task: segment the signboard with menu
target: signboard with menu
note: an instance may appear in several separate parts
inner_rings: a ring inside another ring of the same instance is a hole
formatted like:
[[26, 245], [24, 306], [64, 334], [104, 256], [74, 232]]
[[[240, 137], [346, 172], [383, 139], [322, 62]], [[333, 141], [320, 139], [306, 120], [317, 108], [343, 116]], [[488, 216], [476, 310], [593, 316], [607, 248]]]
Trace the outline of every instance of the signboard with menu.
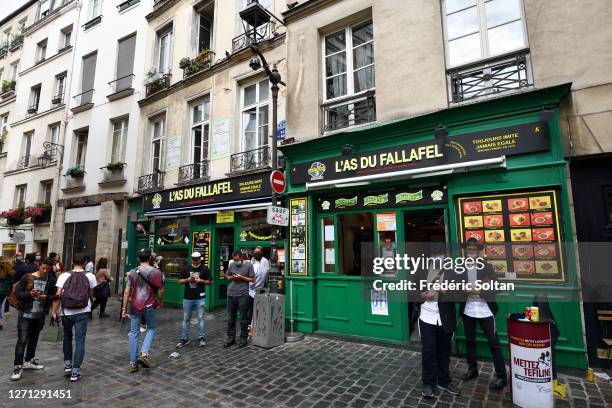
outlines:
[[307, 262], [307, 241], [308, 237], [307, 232], [307, 221], [308, 211], [306, 198], [292, 198], [290, 201], [290, 230], [289, 232], [290, 254], [289, 275], [308, 275]]
[[500, 279], [540, 282], [558, 282], [565, 281], [565, 277], [562, 238], [561, 217], [558, 205], [558, 193], [554, 190], [518, 192], [465, 197], [457, 198], [457, 206], [460, 242], [464, 242], [473, 237], [484, 245], [484, 254], [487, 260], [493, 267]]
[[210, 267], [210, 231], [195, 231], [192, 236], [193, 252], [199, 252], [203, 257], [202, 261], [206, 266]]

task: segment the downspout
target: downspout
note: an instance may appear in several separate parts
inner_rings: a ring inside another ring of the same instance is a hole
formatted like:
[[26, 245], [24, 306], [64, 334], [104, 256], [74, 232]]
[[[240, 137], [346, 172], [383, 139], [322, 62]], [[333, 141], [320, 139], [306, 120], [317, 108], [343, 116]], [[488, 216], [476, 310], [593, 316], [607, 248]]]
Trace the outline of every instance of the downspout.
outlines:
[[49, 250], [55, 252], [63, 254], [59, 248], [55, 249], [55, 239], [54, 235], [57, 209], [59, 198], [60, 184], [63, 166], [63, 162], [66, 156], [66, 133], [69, 116], [70, 96], [72, 88], [72, 82], [74, 74], [74, 70], [79, 30], [78, 29], [78, 24], [80, 20], [82, 5], [81, 0], [76, 0], [77, 17], [75, 23], [74, 30], [75, 34], [72, 55], [72, 60], [68, 82], [65, 93], [65, 106], [63, 122], [63, 128], [60, 134], [59, 144], [62, 148], [60, 159], [57, 164], [57, 176], [54, 182], [53, 197], [51, 201], [56, 204], [52, 206], [51, 222], [48, 236]]

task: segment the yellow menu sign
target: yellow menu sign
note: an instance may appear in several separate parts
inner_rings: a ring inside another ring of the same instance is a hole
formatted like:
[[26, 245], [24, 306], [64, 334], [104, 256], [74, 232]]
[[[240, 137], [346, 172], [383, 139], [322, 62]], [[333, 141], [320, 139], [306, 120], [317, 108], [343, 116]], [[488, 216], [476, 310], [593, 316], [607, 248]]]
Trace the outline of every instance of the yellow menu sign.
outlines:
[[216, 217], [216, 223], [233, 223], [234, 221], [234, 211], [232, 210], [228, 210], [226, 211], [221, 211], [217, 212]]

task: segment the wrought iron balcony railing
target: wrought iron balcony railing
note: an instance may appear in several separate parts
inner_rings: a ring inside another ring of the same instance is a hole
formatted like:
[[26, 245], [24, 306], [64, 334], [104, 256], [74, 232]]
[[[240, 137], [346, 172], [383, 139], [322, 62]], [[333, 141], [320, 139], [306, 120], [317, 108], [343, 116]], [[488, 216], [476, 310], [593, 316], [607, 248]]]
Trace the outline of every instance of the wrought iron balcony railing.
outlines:
[[56, 106], [64, 103], [64, 93], [59, 93], [52, 98], [52, 105]]
[[322, 104], [321, 108], [323, 116], [323, 132], [331, 131], [376, 121], [376, 108], [375, 93], [373, 90], [357, 95], [353, 95]]
[[171, 75], [169, 72], [168, 74], [164, 74], [160, 77], [156, 79], [151, 80], [145, 85], [146, 91], [146, 98], [156, 93], [169, 87], [171, 80]]
[[142, 194], [163, 189], [164, 183], [164, 172], [158, 171], [154, 171], [156, 172], [139, 177], [138, 181], [137, 192]]
[[[273, 38], [275, 34], [275, 23], [271, 21], [260, 26], [255, 29], [256, 38], [256, 42], [259, 42]], [[240, 50], [250, 46], [253, 41], [252, 38], [252, 32], [248, 33], [244, 33], [232, 39], [232, 54]]]
[[34, 115], [38, 112], [39, 106], [39, 105], [40, 104], [36, 103], [29, 106], [28, 105], [27, 114], [30, 115]]
[[528, 52], [524, 51], [519, 53], [505, 57], [480, 62], [478, 66], [472, 65], [459, 70], [451, 70], [447, 73], [449, 81], [451, 102], [460, 102], [488, 95], [492, 95], [524, 88], [532, 85], [528, 73]]
[[73, 98], [75, 102], [75, 107], [86, 105], [92, 103], [93, 99], [93, 94], [95, 90], [91, 89], [83, 92], [80, 94], [74, 96]]
[[125, 90], [132, 89], [133, 85], [133, 81], [135, 76], [134, 74], [130, 74], [123, 77], [117, 79], [113, 81], [109, 82], [111, 89], [111, 94], [117, 93]]
[[20, 157], [18, 162], [17, 165], [17, 170], [21, 170], [39, 166], [40, 165], [38, 159], [35, 155], [25, 155]]
[[258, 148], [243, 152], [232, 154], [230, 160], [230, 172], [234, 173], [265, 168], [270, 166], [271, 160], [270, 150], [267, 144]]
[[141, 2], [139, 1], [141, 0], [127, 0], [117, 5], [117, 8], [120, 13], [121, 12]]
[[182, 166], [179, 169], [178, 184], [188, 184], [193, 182], [200, 181], [204, 180], [208, 178], [209, 160], [204, 160], [202, 161]]

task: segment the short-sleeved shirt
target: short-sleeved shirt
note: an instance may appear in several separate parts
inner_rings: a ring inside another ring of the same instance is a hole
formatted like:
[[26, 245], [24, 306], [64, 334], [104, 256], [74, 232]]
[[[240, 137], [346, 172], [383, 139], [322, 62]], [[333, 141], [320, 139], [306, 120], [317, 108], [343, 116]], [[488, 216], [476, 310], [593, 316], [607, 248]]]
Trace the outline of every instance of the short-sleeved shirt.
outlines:
[[[65, 284], [68, 279], [71, 275], [71, 273], [86, 273], [86, 277], [88, 278], [90, 288], [94, 288], [96, 285], [96, 279], [94, 275], [90, 273], [82, 271], [78, 272], [69, 271], [61, 274], [58, 278], [55, 286], [61, 289]], [[87, 307], [80, 309], [63, 309], [60, 314], [67, 315], [73, 315], [81, 313], [90, 312], [91, 310], [91, 300], [89, 300]]]
[[163, 288], [163, 279], [161, 271], [155, 267], [147, 266], [140, 266], [128, 272], [128, 282], [131, 288], [131, 292], [129, 308], [129, 314], [140, 314], [148, 307], [157, 307], [157, 301], [153, 289], [146, 283], [144, 279], [138, 276], [137, 270], [158, 290]]
[[255, 281], [249, 283], [249, 295], [254, 299], [257, 289], [264, 287], [267, 281], [267, 277], [268, 275], [269, 269], [266, 269], [266, 265], [260, 261], [254, 260], [252, 263], [254, 269]]
[[[33, 298], [32, 304], [30, 310], [23, 311], [22, 316], [25, 318], [34, 319], [38, 319], [44, 317], [44, 306], [43, 302], [36, 298]], [[33, 280], [33, 289], [38, 290], [39, 292], [44, 294], [48, 278], [44, 277], [32, 276]]]
[[[233, 262], [229, 265], [227, 270], [226, 277], [237, 274], [240, 274], [247, 277], [254, 277], [255, 275], [253, 265], [248, 261], [242, 262], [240, 266], [235, 262]], [[249, 282], [241, 280], [234, 280], [229, 283], [227, 295], [230, 296], [237, 297], [249, 294]]]
[[[198, 275], [201, 280], [212, 280], [210, 269], [204, 264], [200, 264], [197, 268], [190, 264], [186, 269], [181, 272], [180, 279], [186, 279]], [[203, 283], [197, 284], [193, 283], [189, 283], [184, 286], [184, 299], [189, 300], [194, 300], [206, 297], [205, 296], [205, 286]]]

